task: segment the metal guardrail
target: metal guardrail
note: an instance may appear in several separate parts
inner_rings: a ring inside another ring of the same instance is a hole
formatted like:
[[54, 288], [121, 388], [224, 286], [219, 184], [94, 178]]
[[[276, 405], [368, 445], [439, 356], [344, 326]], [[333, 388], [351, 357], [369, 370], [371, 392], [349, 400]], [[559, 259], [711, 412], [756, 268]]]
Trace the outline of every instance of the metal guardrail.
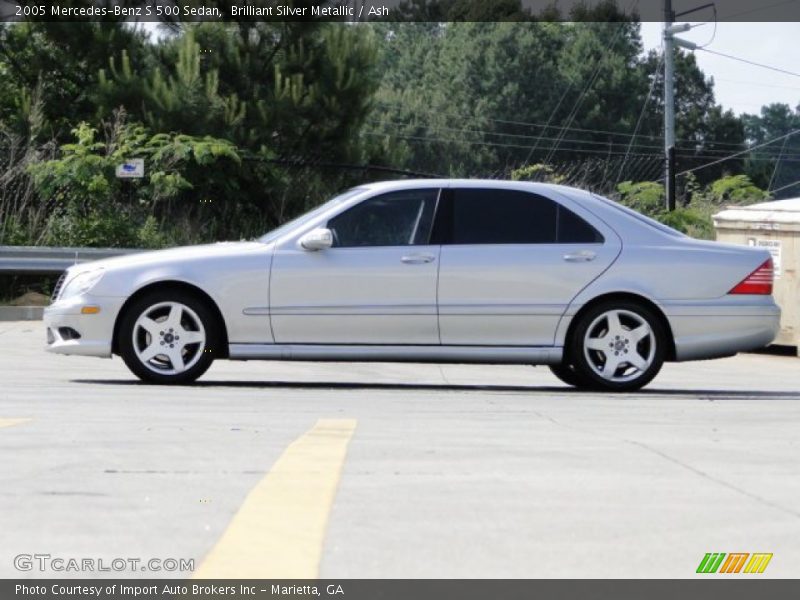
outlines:
[[26, 246], [0, 246], [0, 274], [59, 274], [74, 264], [135, 253], [144, 251], [139, 249], [95, 248], [44, 247]]

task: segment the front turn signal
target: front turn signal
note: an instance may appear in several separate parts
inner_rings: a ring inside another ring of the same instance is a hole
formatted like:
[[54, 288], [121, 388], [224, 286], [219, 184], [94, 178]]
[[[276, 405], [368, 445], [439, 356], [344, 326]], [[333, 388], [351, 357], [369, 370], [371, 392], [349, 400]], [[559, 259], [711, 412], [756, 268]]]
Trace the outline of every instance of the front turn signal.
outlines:
[[98, 306], [89, 305], [87, 306], [83, 306], [81, 309], [81, 314], [96, 314], [100, 312], [100, 307]]

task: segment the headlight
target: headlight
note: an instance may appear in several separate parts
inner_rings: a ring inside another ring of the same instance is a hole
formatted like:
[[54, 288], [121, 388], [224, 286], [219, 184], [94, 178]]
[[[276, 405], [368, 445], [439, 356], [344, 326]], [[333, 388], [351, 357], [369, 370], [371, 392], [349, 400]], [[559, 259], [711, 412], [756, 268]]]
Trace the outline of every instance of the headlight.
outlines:
[[67, 281], [60, 293], [58, 299], [61, 300], [73, 297], [87, 292], [95, 286], [99, 282], [103, 275], [103, 270], [98, 269], [91, 271], [85, 271], [76, 275]]

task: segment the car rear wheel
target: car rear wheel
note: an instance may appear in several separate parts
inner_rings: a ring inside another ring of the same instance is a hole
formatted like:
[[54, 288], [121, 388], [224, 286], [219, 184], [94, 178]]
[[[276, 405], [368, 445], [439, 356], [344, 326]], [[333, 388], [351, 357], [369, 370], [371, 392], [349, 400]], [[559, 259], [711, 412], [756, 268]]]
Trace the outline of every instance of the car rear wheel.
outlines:
[[119, 347], [121, 356], [130, 370], [142, 380], [153, 383], [168, 384], [190, 383], [201, 376], [212, 364], [214, 357], [213, 349], [217, 348], [219, 336], [216, 320], [213, 313], [203, 301], [188, 293], [177, 290], [166, 290], [146, 295], [133, 303], [123, 315], [119, 331]]
[[661, 369], [666, 353], [667, 336], [661, 323], [653, 311], [637, 303], [628, 301], [610, 301], [593, 307], [581, 316], [572, 333], [569, 345], [570, 360], [579, 379], [583, 380], [592, 388], [610, 391], [631, 391], [639, 389], [651, 381]]

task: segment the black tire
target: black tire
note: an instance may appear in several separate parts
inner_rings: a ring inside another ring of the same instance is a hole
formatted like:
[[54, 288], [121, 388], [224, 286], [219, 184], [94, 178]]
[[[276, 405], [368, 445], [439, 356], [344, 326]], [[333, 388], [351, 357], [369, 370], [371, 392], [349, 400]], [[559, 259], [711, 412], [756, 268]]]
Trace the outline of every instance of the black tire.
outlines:
[[[574, 368], [579, 380], [584, 381], [586, 386], [596, 390], [616, 392], [635, 391], [648, 384], [660, 371], [666, 356], [668, 337], [660, 319], [651, 309], [633, 301], [617, 301], [611, 300], [592, 307], [580, 316], [570, 335], [567, 347], [568, 361]], [[612, 325], [608, 318], [612, 313], [616, 314], [616, 319], [622, 327], [613, 329], [620, 335], [609, 335]], [[645, 338], [637, 340], [637, 331], [645, 322], [650, 331]], [[605, 373], [606, 366], [614, 367], [617, 360], [620, 364], [611, 372]], [[638, 368], [627, 360], [637, 360], [642, 368]], [[603, 349], [585, 348], [590, 343]], [[605, 337], [593, 334], [607, 332]]]
[[587, 387], [587, 383], [575, 370], [573, 366], [567, 363], [563, 363], [558, 365], [549, 365], [549, 369], [559, 380], [568, 385], [579, 389]]
[[[118, 345], [120, 355], [131, 372], [145, 382], [159, 384], [186, 384], [194, 381], [207, 371], [213, 362], [221, 342], [220, 327], [215, 312], [200, 298], [184, 290], [164, 289], [147, 293], [126, 307], [120, 321]], [[187, 329], [185, 333], [204, 338], [203, 342], [185, 343], [181, 348], [178, 333], [183, 333], [176, 328], [175, 338], [165, 337], [173, 335], [166, 323], [156, 323], [158, 331], [153, 333], [161, 340], [156, 342], [150, 334], [136, 324], [140, 317], [168, 309], [170, 304], [182, 306], [189, 310], [180, 311], [182, 324], [189, 328], [196, 326], [197, 330]], [[182, 356], [176, 360], [186, 359], [192, 364], [178, 373], [168, 356], [159, 354], [146, 363], [140, 357], [135, 345], [146, 345], [145, 350], [157, 343], [167, 351], [173, 354], [168, 342], [174, 342]]]

